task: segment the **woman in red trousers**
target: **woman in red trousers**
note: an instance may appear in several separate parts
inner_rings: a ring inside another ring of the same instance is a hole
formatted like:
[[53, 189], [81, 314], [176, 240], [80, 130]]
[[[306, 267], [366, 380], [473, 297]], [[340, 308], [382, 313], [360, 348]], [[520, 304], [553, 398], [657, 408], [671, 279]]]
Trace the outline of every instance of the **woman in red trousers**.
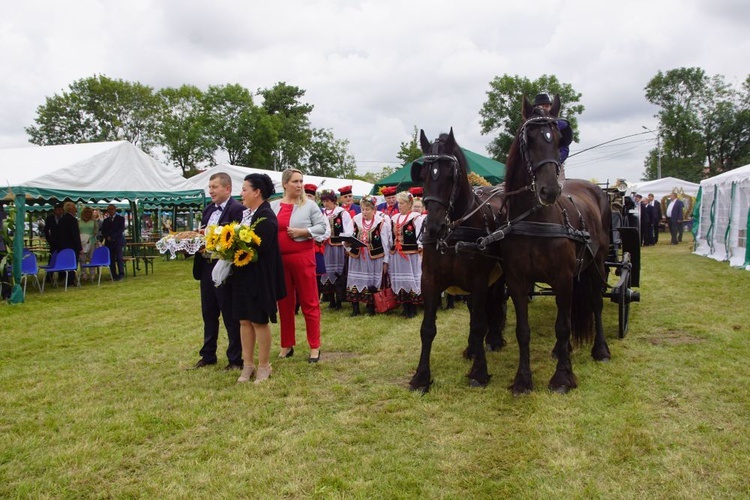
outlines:
[[307, 199], [304, 190], [303, 175], [298, 169], [287, 169], [282, 174], [283, 198], [272, 202], [271, 206], [278, 218], [279, 244], [284, 270], [287, 296], [278, 302], [281, 336], [281, 351], [279, 357], [284, 358], [293, 356], [296, 341], [295, 328], [295, 305], [298, 300], [305, 319], [308, 343], [310, 348], [309, 362], [314, 363], [320, 360], [320, 311], [314, 250], [314, 239], [325, 235], [328, 228], [327, 222], [316, 203]]

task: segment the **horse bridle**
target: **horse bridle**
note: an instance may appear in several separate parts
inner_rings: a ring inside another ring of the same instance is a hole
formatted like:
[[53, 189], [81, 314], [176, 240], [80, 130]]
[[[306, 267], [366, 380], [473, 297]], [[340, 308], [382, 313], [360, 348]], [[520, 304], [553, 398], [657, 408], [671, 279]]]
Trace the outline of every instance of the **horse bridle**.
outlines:
[[562, 167], [559, 158], [559, 154], [556, 149], [556, 157], [552, 158], [545, 158], [535, 163], [532, 163], [528, 148], [528, 129], [531, 127], [548, 127], [549, 131], [543, 131], [542, 136], [548, 143], [552, 142], [558, 120], [557, 118], [550, 116], [537, 116], [527, 119], [520, 128], [519, 135], [519, 144], [522, 158], [525, 163], [529, 175], [531, 179], [531, 190], [534, 191], [535, 187], [536, 172], [543, 164], [552, 163], [556, 166], [556, 175], [559, 176]]

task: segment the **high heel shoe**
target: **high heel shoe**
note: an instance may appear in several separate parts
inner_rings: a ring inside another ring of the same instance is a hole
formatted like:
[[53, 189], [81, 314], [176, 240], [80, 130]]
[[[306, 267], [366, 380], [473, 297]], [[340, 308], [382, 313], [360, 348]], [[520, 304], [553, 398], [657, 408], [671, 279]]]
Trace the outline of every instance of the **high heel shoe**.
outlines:
[[255, 371], [255, 365], [244, 365], [240, 376], [237, 380], [238, 383], [245, 383], [249, 381], [252, 377]]
[[254, 384], [258, 384], [263, 382], [271, 377], [272, 369], [270, 365], [266, 366], [268, 367], [258, 366], [256, 375], [256, 379]]
[[321, 352], [319, 349], [317, 357], [313, 358], [311, 355], [308, 359], [308, 363], [316, 363], [320, 360]]
[[294, 347], [292, 346], [285, 354], [282, 350], [279, 355], [279, 358], [289, 358], [293, 356], [294, 354]]

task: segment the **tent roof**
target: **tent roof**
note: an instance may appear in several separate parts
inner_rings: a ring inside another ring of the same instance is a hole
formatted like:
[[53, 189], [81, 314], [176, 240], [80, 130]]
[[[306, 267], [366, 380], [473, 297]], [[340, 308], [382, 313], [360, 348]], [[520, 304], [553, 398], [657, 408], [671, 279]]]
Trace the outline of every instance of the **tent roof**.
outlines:
[[[505, 165], [497, 161], [461, 147], [468, 164], [469, 170], [481, 176], [494, 185], [502, 183], [505, 178]], [[400, 190], [405, 190], [414, 185], [411, 179], [411, 167], [413, 162], [409, 162], [392, 174], [376, 183], [371, 192], [376, 195], [381, 187], [388, 186], [398, 185]]]
[[182, 197], [203, 199], [203, 190], [197, 190], [175, 169], [164, 165], [127, 141], [112, 142], [90, 143], [7, 149], [0, 149], [0, 199], [8, 199], [11, 192], [16, 195], [25, 194], [27, 199], [61, 199], [68, 198], [87, 201], [105, 199], [173, 199]]
[[717, 184], [737, 182], [750, 179], [750, 164], [736, 168], [715, 176], [701, 181], [701, 187]]
[[[208, 184], [210, 176], [218, 172], [224, 172], [229, 174], [232, 178], [232, 196], [240, 196], [242, 184], [245, 176], [251, 173], [264, 173], [270, 176], [274, 183], [276, 193], [282, 193], [283, 189], [281, 181], [282, 172], [269, 170], [245, 167], [226, 164], [220, 164], [209, 168], [198, 174], [188, 179], [194, 187], [205, 189], [206, 195], [208, 195]], [[309, 175], [303, 175], [304, 182], [315, 184], [319, 191], [326, 189], [331, 189], [336, 191], [341, 187], [348, 185], [352, 185], [352, 191], [355, 197], [359, 197], [367, 195], [372, 188], [373, 184], [360, 180], [342, 179]]]
[[655, 198], [660, 199], [670, 194], [676, 188], [682, 188], [685, 193], [692, 196], [696, 196], [699, 188], [699, 184], [694, 183], [673, 177], [665, 177], [660, 179], [639, 183], [628, 187], [628, 189], [645, 196], [649, 193], [653, 193]]

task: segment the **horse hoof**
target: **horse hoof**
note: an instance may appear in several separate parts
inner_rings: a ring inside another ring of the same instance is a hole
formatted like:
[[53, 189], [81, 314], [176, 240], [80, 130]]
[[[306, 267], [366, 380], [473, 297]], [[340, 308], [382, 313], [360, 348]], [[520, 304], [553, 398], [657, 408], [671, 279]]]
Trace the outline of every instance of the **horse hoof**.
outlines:
[[598, 359], [594, 359], [597, 361], [602, 363], [606, 363], [610, 362], [610, 358], [608, 357], [604, 357], [606, 358]]
[[487, 382], [481, 382], [475, 379], [470, 379], [470, 387], [475, 388], [484, 388], [487, 386]]
[[567, 394], [571, 389], [572, 388], [566, 385], [560, 385], [562, 386], [554, 387], [550, 386], [550, 391], [559, 394]]
[[419, 384], [414, 384], [410, 383], [409, 390], [412, 392], [418, 392], [422, 395], [424, 395], [428, 393], [432, 384], [432, 380], [425, 385]]
[[532, 393], [531, 392], [531, 389], [527, 388], [518, 388], [511, 386], [510, 388], [513, 395], [517, 397]]

